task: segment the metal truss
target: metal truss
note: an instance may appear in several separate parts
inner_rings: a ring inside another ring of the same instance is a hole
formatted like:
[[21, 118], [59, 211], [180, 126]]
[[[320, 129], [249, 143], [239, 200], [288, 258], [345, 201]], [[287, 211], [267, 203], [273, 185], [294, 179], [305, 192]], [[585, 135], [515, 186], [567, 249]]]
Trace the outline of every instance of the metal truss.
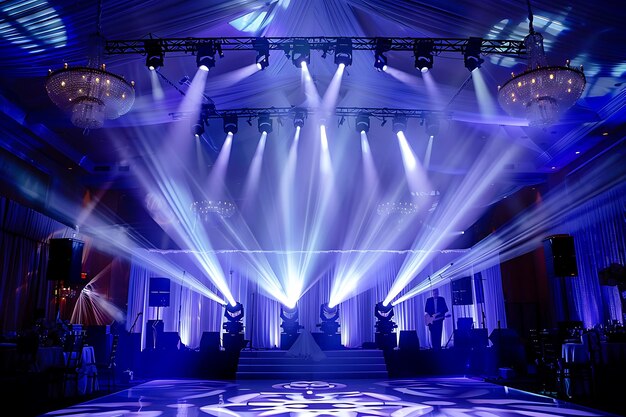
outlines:
[[[229, 116], [236, 116], [243, 119], [253, 119], [262, 116], [266, 116], [276, 118], [292, 118], [297, 115], [301, 117], [307, 117], [313, 114], [317, 115], [321, 118], [334, 116], [347, 117], [367, 116], [384, 120], [388, 118], [401, 117], [410, 118], [425, 119], [431, 117], [445, 119], [451, 117], [451, 113], [442, 111], [430, 110], [385, 108], [353, 107], [338, 107], [326, 113], [318, 109], [312, 109], [300, 107], [281, 107], [259, 108], [249, 108], [218, 110], [211, 104], [204, 104], [201, 109], [200, 116], [203, 120], [223, 118]], [[169, 114], [172, 118], [176, 120], [187, 117], [187, 113], [179, 112]]]
[[[146, 54], [145, 42], [149, 40], [156, 41], [164, 53], [174, 52], [195, 53], [201, 44], [212, 43], [220, 46], [222, 51], [247, 51], [254, 50], [260, 39], [269, 43], [269, 50], [281, 50], [288, 54], [294, 49], [294, 41], [306, 41], [311, 49], [333, 54], [338, 40], [350, 39], [353, 50], [379, 50], [381, 44], [385, 45], [383, 52], [388, 51], [413, 51], [416, 42], [426, 40], [432, 41], [433, 53], [438, 54], [442, 52], [454, 52], [465, 53], [469, 40], [477, 38], [390, 38], [342, 37], [269, 37], [265, 38], [243, 37], [226, 38], [220, 37], [216, 38], [151, 38], [132, 40], [111, 40], [105, 42], [105, 53], [109, 55], [128, 54]], [[481, 39], [480, 54], [525, 55], [526, 49], [523, 40], [509, 40]]]

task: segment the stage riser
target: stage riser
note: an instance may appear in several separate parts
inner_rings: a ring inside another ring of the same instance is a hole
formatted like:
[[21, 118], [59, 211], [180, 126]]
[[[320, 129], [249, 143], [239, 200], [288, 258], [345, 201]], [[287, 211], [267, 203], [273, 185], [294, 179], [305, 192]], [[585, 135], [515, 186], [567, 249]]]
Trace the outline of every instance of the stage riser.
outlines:
[[388, 373], [383, 352], [379, 350], [348, 350], [325, 351], [326, 358], [317, 362], [300, 358], [288, 357], [286, 351], [241, 351], [236, 376], [237, 379], [317, 379], [324, 378], [347, 379], [388, 378]]

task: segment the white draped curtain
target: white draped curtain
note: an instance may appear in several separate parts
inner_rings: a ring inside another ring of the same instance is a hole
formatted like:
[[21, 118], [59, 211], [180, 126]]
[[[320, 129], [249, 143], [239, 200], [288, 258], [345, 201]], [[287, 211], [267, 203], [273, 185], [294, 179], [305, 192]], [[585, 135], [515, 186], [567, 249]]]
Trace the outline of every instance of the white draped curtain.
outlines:
[[[222, 332], [224, 307], [215, 301], [185, 286], [184, 277], [170, 277], [170, 302], [168, 307], [150, 307], [147, 298], [150, 278], [156, 276], [138, 263], [134, 263], [131, 269], [129, 296], [129, 317], [134, 317], [141, 312], [141, 319], [132, 331], [141, 332], [148, 320], [161, 319], [164, 323], [164, 332], [178, 332], [184, 345], [198, 349], [203, 332]], [[229, 276], [229, 287], [235, 299], [244, 305], [244, 335], [253, 348], [268, 349], [280, 347], [280, 303], [253, 278], [252, 270], [242, 266], [242, 257], [237, 253], [225, 253], [218, 256], [224, 271], [237, 270]], [[383, 265], [377, 268], [376, 275], [340, 304], [340, 329], [342, 345], [349, 348], [361, 347], [365, 342], [374, 342], [375, 320], [374, 305], [385, 298], [402, 264], [405, 254], [395, 254], [387, 257]], [[499, 325], [505, 328], [504, 304], [501, 280], [498, 263], [494, 261], [495, 265], [481, 272], [484, 290], [484, 303], [475, 303], [471, 306], [463, 306], [466, 310], [462, 317], [472, 317], [476, 327], [482, 327], [483, 311], [486, 319], [486, 327], [491, 331]], [[298, 303], [300, 325], [312, 332], [318, 331], [320, 304], [328, 302], [332, 284], [333, 268], [329, 268], [303, 295]], [[396, 330], [398, 337], [403, 330], [416, 331], [421, 347], [426, 348], [430, 346], [427, 329], [424, 322], [424, 311], [425, 299], [430, 295], [428, 291], [410, 298], [394, 306], [394, 320], [398, 326]], [[452, 252], [442, 252], [435, 257], [424, 273], [434, 272], [452, 261], [459, 254]], [[168, 252], [161, 255], [179, 264], [187, 257], [185, 253]], [[443, 336], [446, 342], [453, 333], [455, 326], [454, 320], [446, 320]], [[446, 281], [439, 289], [452, 306], [450, 282]], [[400, 296], [421, 282], [419, 276], [410, 283]], [[132, 320], [127, 320], [127, 330], [131, 330]], [[209, 284], [208, 288], [215, 292], [216, 288]], [[142, 340], [142, 347], [146, 348], [146, 341]]]

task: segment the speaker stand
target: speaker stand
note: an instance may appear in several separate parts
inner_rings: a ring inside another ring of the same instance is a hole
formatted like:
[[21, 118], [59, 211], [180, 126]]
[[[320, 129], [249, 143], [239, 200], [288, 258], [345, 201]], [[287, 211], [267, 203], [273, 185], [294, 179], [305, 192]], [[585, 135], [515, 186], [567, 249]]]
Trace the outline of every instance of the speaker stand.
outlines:
[[157, 331], [157, 327], [160, 320], [160, 306], [156, 306], [157, 312], [157, 316], [156, 321], [152, 324], [153, 329], [152, 333], [153, 337], [153, 349], [156, 350], [157, 346], [157, 337], [158, 339]]
[[61, 280], [57, 280], [56, 282], [55, 280], [55, 303], [54, 320], [57, 321], [62, 321], [61, 316], [61, 309], [60, 302], [61, 298], [62, 282]]
[[560, 283], [561, 289], [561, 296], [563, 304], [564, 314], [564, 320], [568, 322], [570, 321], [570, 317], [569, 304], [566, 286], [566, 278], [562, 276], [558, 278]]
[[451, 332], [450, 336], [447, 341], [445, 345], [442, 347], [445, 349], [447, 349], [449, 344], [452, 339], [454, 335], [454, 328], [452, 332]]

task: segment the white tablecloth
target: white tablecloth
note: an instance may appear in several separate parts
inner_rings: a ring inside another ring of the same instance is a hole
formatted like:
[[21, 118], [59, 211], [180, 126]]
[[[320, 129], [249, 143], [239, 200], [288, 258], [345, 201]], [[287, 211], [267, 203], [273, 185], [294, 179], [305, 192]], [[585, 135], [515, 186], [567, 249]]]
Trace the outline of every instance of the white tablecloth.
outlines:
[[562, 346], [562, 351], [561, 355], [563, 359], [567, 362], [585, 363], [589, 362], [589, 355], [588, 351], [587, 346], [582, 343], [564, 343]]
[[[96, 361], [95, 353], [93, 346], [84, 346], [82, 350], [81, 365], [78, 374], [78, 394], [88, 394], [98, 390], [98, 383]], [[69, 390], [75, 387], [65, 387]], [[69, 353], [65, 353], [66, 356]]]

